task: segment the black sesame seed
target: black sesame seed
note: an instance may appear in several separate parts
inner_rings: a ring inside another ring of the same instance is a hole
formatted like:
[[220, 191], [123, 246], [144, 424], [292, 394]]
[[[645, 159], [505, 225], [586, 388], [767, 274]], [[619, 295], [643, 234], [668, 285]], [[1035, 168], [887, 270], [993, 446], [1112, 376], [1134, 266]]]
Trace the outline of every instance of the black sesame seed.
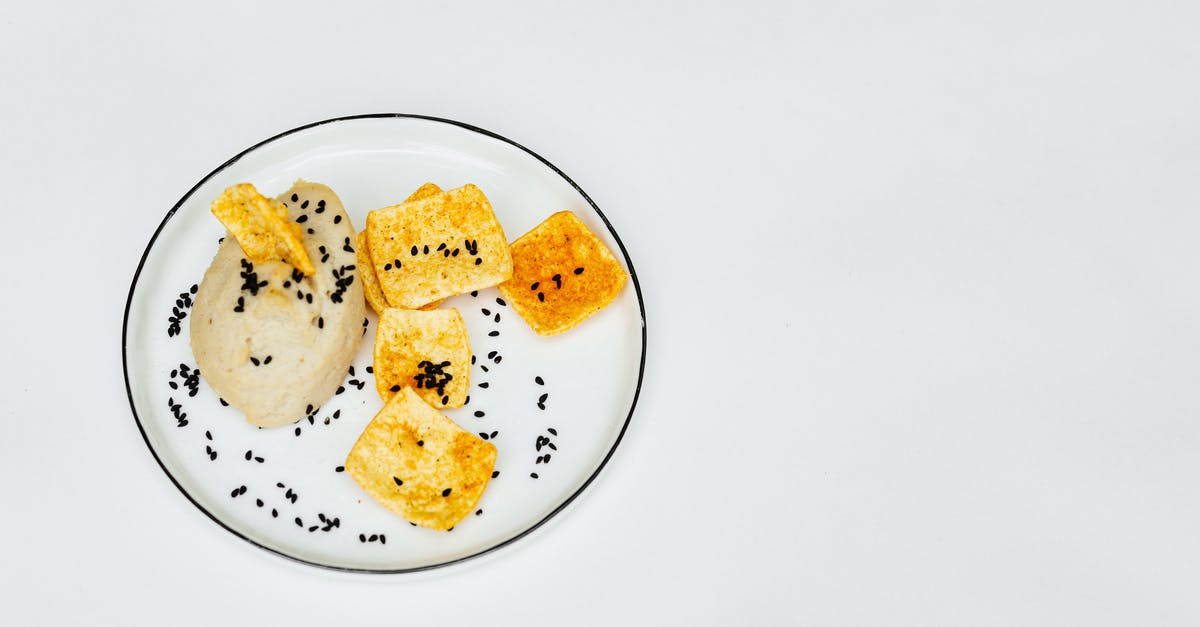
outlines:
[[197, 293], [198, 289], [198, 284], [194, 284], [190, 287], [189, 292], [193, 295]]
[[323, 321], [323, 317], [319, 317], [318, 320], [318, 326], [319, 328], [323, 328], [324, 324]]
[[333, 219], [334, 224], [339, 224], [341, 220], [342, 216], [340, 215], [335, 215], [334, 220]]
[[298, 195], [295, 193], [294, 192], [291, 196], [291, 201], [294, 202], [298, 201]]
[[308, 234], [314, 234], [314, 230], [312, 228], [308, 228], [307, 231]]
[[337, 395], [344, 393], [345, 389], [345, 387], [343, 386], [339, 386], [335, 393]]
[[302, 223], [307, 222], [308, 218], [307, 214], [303, 214], [297, 218], [296, 222], [298, 223]]
[[446, 249], [446, 245], [445, 243], [441, 243], [436, 250], [438, 251], [442, 251]]
[[250, 357], [250, 361], [254, 364], [252, 365], [258, 366], [260, 365], [260, 361], [258, 358], [254, 357]]
[[385, 272], [386, 271], [390, 271], [392, 267], [392, 264], [390, 263], [386, 263], [384, 267]]
[[384, 534], [379, 534], [379, 540], [381, 544], [386, 544], [386, 538]]
[[298, 437], [299, 436], [300, 436], [302, 431], [300, 427], [296, 427], [294, 431], [294, 435]]
[[399, 392], [401, 388], [399, 384], [391, 386], [392, 387], [388, 389], [392, 392]]
[[428, 254], [429, 252], [429, 246], [427, 245], [426, 244], [423, 248], [423, 252], [424, 254]]
[[483, 382], [479, 384], [480, 389], [481, 388], [484, 389], [488, 388], [490, 384], [487, 382]]
[[397, 477], [393, 477], [394, 482], [397, 486], [401, 486], [403, 485], [403, 481]]
[[486, 356], [490, 359], [494, 358], [497, 354], [497, 351], [490, 351]]
[[[314, 407], [311, 403], [306, 406], [306, 414], [312, 414], [314, 409]], [[282, 485], [279, 487], [283, 487]]]
[[470, 294], [472, 297], [476, 297], [478, 296], [478, 292], [477, 290], [475, 291], [471, 291]]
[[482, 371], [486, 373], [490, 371], [486, 365], [481, 365], [481, 367]]
[[271, 362], [272, 358], [272, 356], [268, 355], [263, 361], [264, 364], [268, 364]]
[[494, 321], [495, 323], [499, 323], [501, 318], [500, 314], [498, 312], [494, 317]]
[[372, 373], [373, 375], [373, 366], [368, 366], [364, 369], [369, 373]]
[[245, 454], [245, 460], [249, 461], [250, 460], [252, 459], [252, 452], [251, 450], [247, 450]]
[[535, 290], [539, 287], [540, 283], [541, 282], [534, 282], [530, 287], [531, 291]]
[[574, 269], [574, 271], [573, 271], [575, 275], [579, 275], [583, 273], [584, 272], [584, 268], [583, 267], [579, 267]]
[[344, 472], [345, 469], [344, 466], [340, 466], [335, 467], [335, 472], [339, 473]]
[[496, 478], [499, 476], [500, 472], [498, 471], [493, 471], [491, 476], [492, 478]]
[[481, 515], [483, 512], [483, 510], [482, 509], [478, 509], [475, 514], [477, 516]]
[[544, 385], [544, 380], [539, 376], [535, 376], [535, 383], [539, 385]]
[[556, 429], [552, 428], [548, 428], [547, 431], [553, 435], [557, 436], [557, 432]]
[[536, 473], [531, 473], [530, 476], [535, 479], [539, 478], [538, 474]]
[[360, 542], [366, 543], [366, 536], [363, 534], [359, 534], [359, 536]]
[[476, 258], [474, 263], [476, 264], [474, 265], [479, 265], [482, 263], [482, 259], [480, 258]]
[[418, 440], [417, 445], [423, 447], [424, 443], [424, 441], [422, 440]]
[[481, 308], [481, 313], [486, 316], [492, 315], [490, 310], [486, 308]]
[[418, 253], [418, 247], [414, 244], [410, 250], [410, 254], [415, 257]]
[[481, 410], [478, 410], [474, 412], [474, 416], [478, 418], [481, 418], [485, 416], [485, 412]]
[[272, 511], [271, 513], [273, 518], [274, 518], [278, 517], [278, 513], [276, 509], [272, 509]]
[[451, 493], [452, 489], [448, 488], [442, 491], [442, 496], [444, 497], [448, 497]]
[[264, 501], [263, 503], [262, 499], [256, 499], [256, 506], [259, 507], [263, 507], [264, 505]]
[[490, 337], [496, 337], [500, 335], [500, 333], [498, 330], [494, 330], [488, 333], [489, 338]]
[[544, 302], [545, 299], [544, 294], [545, 293], [539, 292], [538, 293], [538, 298], [539, 302]]
[[313, 301], [312, 293], [308, 293], [306, 296], [306, 301], [311, 304]]

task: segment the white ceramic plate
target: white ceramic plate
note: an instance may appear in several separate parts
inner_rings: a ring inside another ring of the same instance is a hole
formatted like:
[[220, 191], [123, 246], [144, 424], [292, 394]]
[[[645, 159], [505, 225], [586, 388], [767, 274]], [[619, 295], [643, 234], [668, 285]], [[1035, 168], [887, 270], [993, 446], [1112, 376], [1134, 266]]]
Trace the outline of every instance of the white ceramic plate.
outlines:
[[[616, 232], [584, 192], [549, 162], [510, 140], [461, 123], [419, 116], [384, 114], [334, 119], [291, 130], [243, 151], [205, 177], [168, 212], [149, 243], [132, 281], [123, 328], [124, 369], [131, 409], [148, 446], [168, 476], [198, 508], [227, 530], [259, 547], [308, 564], [365, 572], [406, 572], [446, 565], [486, 553], [524, 536], [562, 510], [596, 477], [616, 448], [631, 417], [641, 384], [645, 351], [644, 310], [636, 275]], [[557, 210], [573, 210], [623, 261], [632, 278], [612, 304], [565, 335], [537, 337], [493, 289], [449, 299], [442, 307], [458, 307], [466, 321], [476, 357], [468, 406], [444, 412], [468, 430], [485, 435], [498, 447], [497, 471], [474, 514], [447, 533], [415, 527], [377, 504], [340, 468], [352, 444], [382, 404], [369, 373], [375, 318], [370, 308], [364, 340], [341, 392], [321, 407], [314, 420], [274, 429], [257, 429], [247, 424], [240, 412], [222, 405], [202, 377], [194, 376], [194, 361], [188, 344], [190, 292], [200, 280], [225, 230], [208, 211], [211, 200], [230, 184], [249, 181], [268, 196], [287, 189], [297, 177], [327, 184], [340, 196], [357, 228], [362, 228], [367, 211], [399, 202], [426, 180], [448, 189], [472, 182], [486, 192], [511, 241]]]

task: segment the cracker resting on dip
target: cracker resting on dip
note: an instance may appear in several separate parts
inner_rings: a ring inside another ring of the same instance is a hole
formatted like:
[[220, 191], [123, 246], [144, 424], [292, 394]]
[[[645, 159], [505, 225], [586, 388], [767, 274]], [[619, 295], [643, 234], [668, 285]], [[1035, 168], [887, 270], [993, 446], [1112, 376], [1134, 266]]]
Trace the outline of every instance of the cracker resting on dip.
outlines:
[[[364, 333], [365, 307], [361, 281], [356, 280], [355, 232], [340, 200], [328, 186], [300, 180], [274, 200], [265, 198], [247, 184], [232, 187], [213, 202], [213, 210], [237, 237], [225, 236], [199, 287], [193, 306], [190, 343], [198, 366], [207, 382], [222, 399], [245, 414], [248, 423], [262, 427], [280, 426], [300, 420], [331, 397], [344, 378]], [[252, 226], [228, 224], [226, 216], [246, 214], [228, 206], [238, 202], [254, 203], [261, 216], [286, 207], [288, 227], [297, 226], [310, 264], [299, 253], [288, 257], [296, 266], [277, 258], [253, 262], [238, 241], [256, 235]], [[307, 264], [315, 271], [309, 276], [296, 267]]]

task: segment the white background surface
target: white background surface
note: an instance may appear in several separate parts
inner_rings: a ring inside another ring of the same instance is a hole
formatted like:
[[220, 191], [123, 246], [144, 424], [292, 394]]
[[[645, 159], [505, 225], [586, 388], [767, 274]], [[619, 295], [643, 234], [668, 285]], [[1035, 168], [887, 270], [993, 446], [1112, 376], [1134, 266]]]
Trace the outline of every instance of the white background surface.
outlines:
[[[15, 624], [714, 624], [1062, 625], [1195, 624], [1200, 620], [1198, 321], [1200, 43], [1195, 3], [1091, 2], [760, 4], [754, 6], [531, 3], [293, 3], [257, 8], [207, 1], [182, 10], [167, 3], [23, 4], [0, 15], [0, 176], [4, 224], [0, 465], [0, 623]], [[522, 142], [566, 170], [607, 213], [629, 248], [646, 291], [650, 350], [644, 394], [626, 440], [598, 482], [551, 526], [492, 559], [428, 576], [345, 576], [293, 565], [236, 540], [190, 506], [154, 464], [129, 415], [120, 369], [119, 334], [127, 286], [146, 241], [166, 210], [199, 178], [239, 150], [279, 131], [329, 116], [378, 111], [421, 112], [471, 122]]]

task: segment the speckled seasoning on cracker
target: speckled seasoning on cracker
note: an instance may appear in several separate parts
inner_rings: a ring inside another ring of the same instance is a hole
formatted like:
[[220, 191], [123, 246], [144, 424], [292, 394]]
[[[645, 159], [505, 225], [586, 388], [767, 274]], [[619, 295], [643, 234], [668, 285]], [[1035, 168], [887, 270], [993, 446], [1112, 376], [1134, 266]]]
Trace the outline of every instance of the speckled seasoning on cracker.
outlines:
[[422, 199], [371, 211], [367, 218], [368, 246], [380, 286], [389, 304], [394, 307], [415, 309], [451, 296], [496, 285], [508, 279], [512, 273], [512, 260], [503, 230], [487, 198], [477, 186], [468, 184], [460, 188], [438, 193], [429, 188]]
[[562, 211], [554, 214], [512, 243], [513, 274], [511, 279], [499, 285], [500, 290], [518, 313], [537, 334], [547, 336], [566, 332], [611, 303], [626, 281], [627, 274], [617, 258], [591, 230], [570, 211]]
[[466, 326], [459, 312], [454, 309], [425, 311], [388, 308], [380, 317], [376, 330], [373, 367], [377, 390], [385, 401], [405, 387], [412, 387], [420, 397], [434, 407], [460, 407], [465, 404], [468, 391], [471, 355]]
[[438, 530], [449, 530], [475, 509], [493, 473], [497, 452], [496, 447], [463, 429], [422, 400], [411, 388], [405, 388], [390, 399], [367, 426], [354, 445], [345, 461], [345, 470], [369, 495], [385, 507], [412, 523]]

